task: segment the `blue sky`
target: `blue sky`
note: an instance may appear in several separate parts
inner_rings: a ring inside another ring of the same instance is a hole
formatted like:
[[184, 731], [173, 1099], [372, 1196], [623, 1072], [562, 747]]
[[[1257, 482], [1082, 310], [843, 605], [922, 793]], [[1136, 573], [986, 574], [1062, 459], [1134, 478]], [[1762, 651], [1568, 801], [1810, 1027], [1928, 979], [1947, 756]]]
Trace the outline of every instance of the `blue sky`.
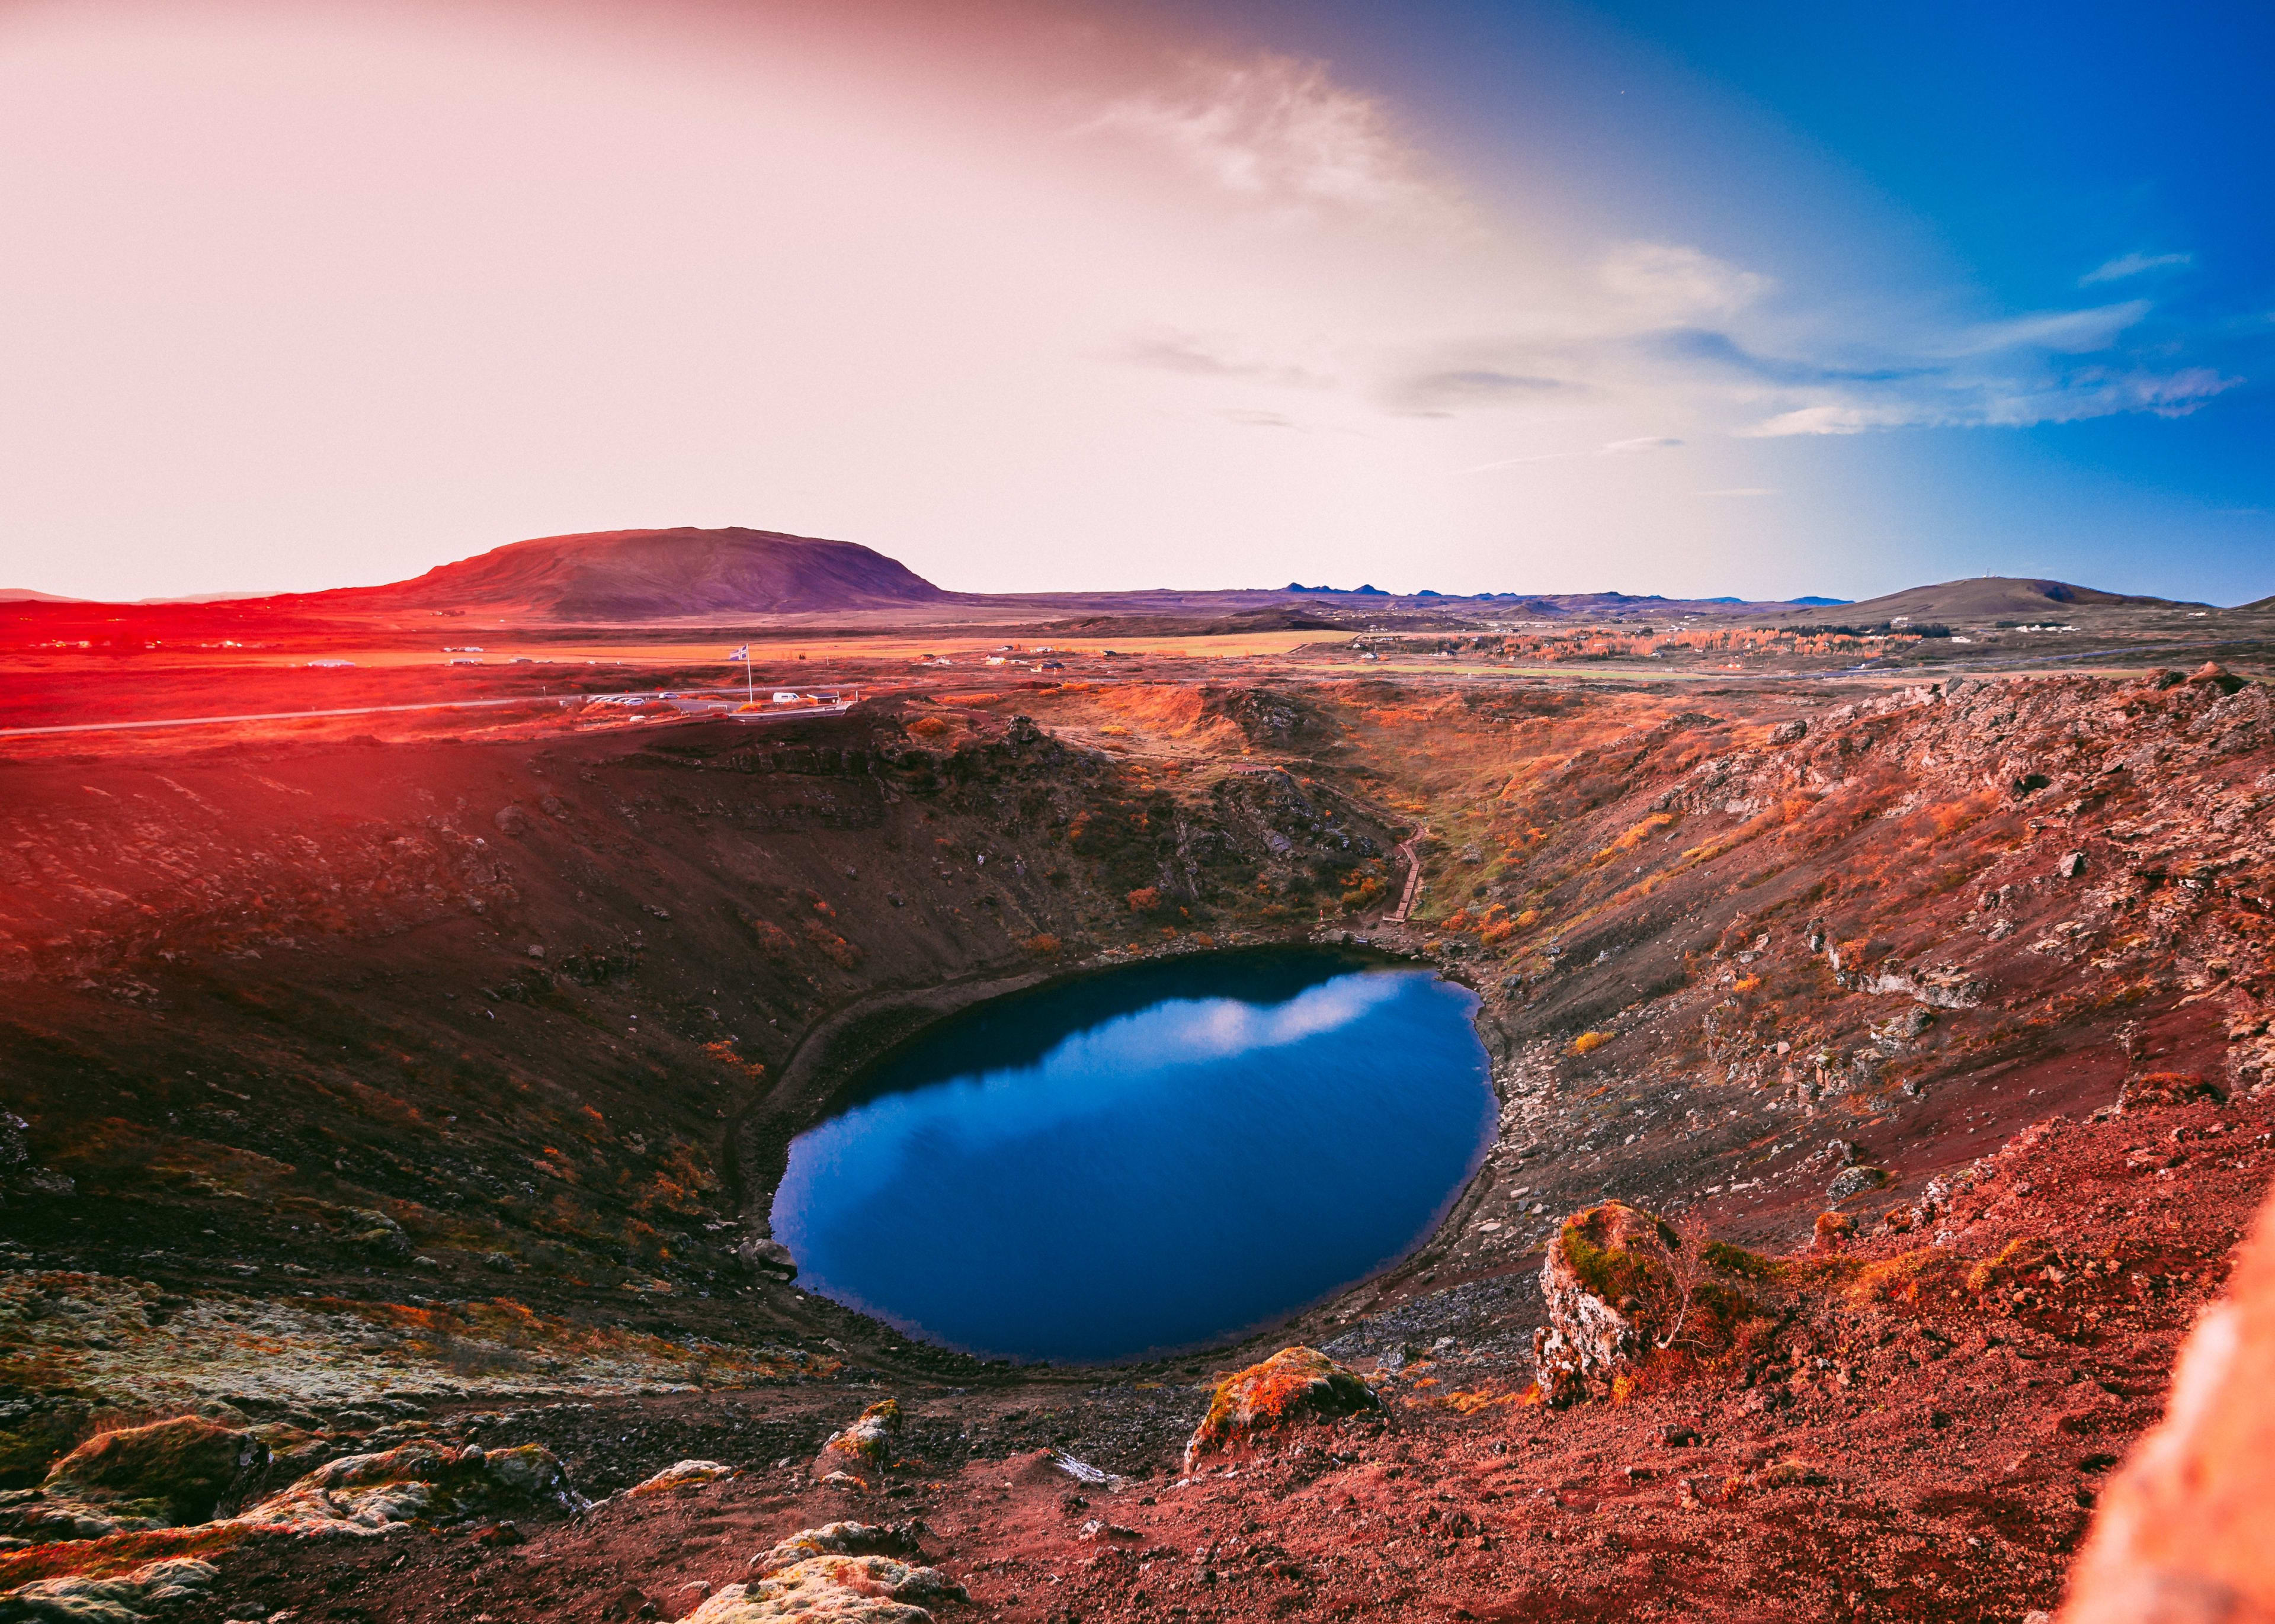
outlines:
[[108, 598], [382, 582], [526, 536], [663, 525], [736, 525], [860, 540], [961, 590], [1259, 586], [1298, 580], [1415, 589], [1855, 597], [1986, 571], [2233, 603], [2275, 593], [2274, 7], [2188, 6], [1149, 0], [590, 0], [568, 7], [503, 0], [0, 0], [0, 585]]
[[2041, 313], [2111, 309], [2119, 334], [2058, 364], [2071, 374], [2192, 374], [2194, 389], [2160, 404], [1992, 426], [1909, 425], [1809, 447], [1812, 464], [1863, 506], [1890, 502], [1902, 511], [1893, 525], [1826, 507], [1827, 543], [1844, 531], [1884, 553], [1904, 549], [1947, 571], [2055, 572], [2226, 601], [2275, 592], [2275, 9], [2264, 5], [1702, 4], [1655, 0], [1595, 6], [1467, 1], [1388, 8], [1340, 0], [1260, 0], [1236, 12], [1241, 30], [1282, 50], [1320, 53], [1382, 90], [1486, 176], [1500, 170], [1523, 193], [1550, 192], [1636, 238], [1689, 242], [1734, 263], [1765, 268], [1819, 299], [1855, 295], [1855, 336], [1870, 344], [1875, 321], [1931, 311], [1986, 325]]

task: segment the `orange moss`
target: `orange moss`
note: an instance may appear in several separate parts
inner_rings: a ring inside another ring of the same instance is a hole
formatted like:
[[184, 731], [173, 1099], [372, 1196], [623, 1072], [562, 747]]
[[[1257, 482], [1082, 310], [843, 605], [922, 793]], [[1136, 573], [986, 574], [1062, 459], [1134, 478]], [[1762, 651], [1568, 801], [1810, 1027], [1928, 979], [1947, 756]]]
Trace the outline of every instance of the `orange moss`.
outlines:
[[752, 1083], [761, 1081], [767, 1069], [763, 1063], [748, 1061], [739, 1054], [731, 1042], [719, 1039], [703, 1046], [703, 1053], [722, 1067]]
[[1294, 1346], [1227, 1378], [1215, 1388], [1209, 1409], [1187, 1447], [1188, 1464], [1198, 1455], [1307, 1417], [1329, 1418], [1380, 1407], [1375, 1394], [1355, 1375], [1315, 1349]]

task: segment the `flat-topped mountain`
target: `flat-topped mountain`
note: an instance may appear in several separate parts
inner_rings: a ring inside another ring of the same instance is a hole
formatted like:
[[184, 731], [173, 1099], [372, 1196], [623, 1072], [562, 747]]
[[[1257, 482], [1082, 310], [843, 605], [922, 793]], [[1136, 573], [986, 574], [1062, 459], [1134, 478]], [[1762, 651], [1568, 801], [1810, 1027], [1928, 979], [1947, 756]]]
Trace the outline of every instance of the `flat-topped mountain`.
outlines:
[[941, 602], [951, 596], [896, 561], [859, 544], [740, 528], [676, 527], [542, 537], [510, 544], [397, 584], [308, 595], [306, 601], [355, 608], [474, 608], [510, 609], [566, 621], [608, 622], [739, 614], [780, 614], [882, 608]]

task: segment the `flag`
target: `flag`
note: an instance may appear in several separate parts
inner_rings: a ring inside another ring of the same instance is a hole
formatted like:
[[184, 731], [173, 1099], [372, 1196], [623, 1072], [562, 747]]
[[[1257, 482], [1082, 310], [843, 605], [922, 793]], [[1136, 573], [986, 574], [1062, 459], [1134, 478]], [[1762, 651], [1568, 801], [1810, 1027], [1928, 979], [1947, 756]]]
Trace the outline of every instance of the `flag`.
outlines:
[[744, 645], [729, 653], [727, 658], [729, 661], [749, 661], [749, 646]]

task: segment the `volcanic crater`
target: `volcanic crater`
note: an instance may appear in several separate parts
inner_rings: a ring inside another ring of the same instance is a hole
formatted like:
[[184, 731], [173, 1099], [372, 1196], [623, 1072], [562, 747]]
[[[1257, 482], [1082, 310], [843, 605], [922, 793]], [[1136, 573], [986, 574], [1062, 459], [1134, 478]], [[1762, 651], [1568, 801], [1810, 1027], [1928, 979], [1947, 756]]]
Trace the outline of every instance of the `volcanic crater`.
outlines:
[[[1143, 660], [1101, 674], [903, 684], [849, 654], [875, 691], [835, 711], [761, 717], [595, 705], [589, 676], [526, 711], [38, 741], [0, 765], [0, 1161], [8, 1271], [0, 1293], [0, 1605], [188, 1619], [760, 1618], [829, 1587], [850, 1618], [2018, 1618], [2052, 1607], [2112, 1470], [2158, 1416], [2181, 1339], [2222, 1288], [2270, 1161], [2271, 691], [2225, 671], [1631, 685]], [[1412, 1254], [1258, 1334], [1198, 1354], [1091, 1366], [984, 1360], [909, 1338], [805, 1288], [768, 1219], [790, 1150], [862, 1066], [984, 1000], [1119, 965], [1297, 944], [1425, 965], [1473, 989], [1498, 1111], [1490, 1146], [1445, 1219]]]

